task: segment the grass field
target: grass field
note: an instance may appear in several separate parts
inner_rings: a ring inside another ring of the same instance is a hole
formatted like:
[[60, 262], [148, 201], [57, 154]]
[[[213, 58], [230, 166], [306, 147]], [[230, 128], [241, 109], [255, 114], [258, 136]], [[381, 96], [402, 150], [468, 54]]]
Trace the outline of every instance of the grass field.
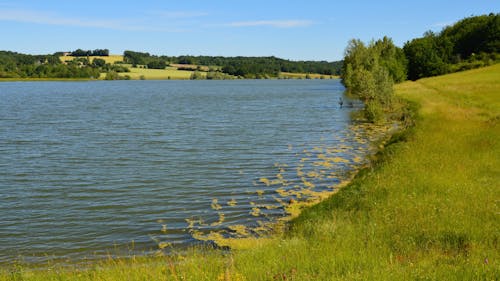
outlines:
[[195, 249], [183, 255], [163, 257], [148, 257], [104, 261], [89, 268], [53, 266], [46, 270], [36, 270], [21, 266], [6, 268], [0, 275], [0, 280], [410, 280], [498, 280], [500, 276], [500, 185], [500, 63], [491, 67], [395, 85], [397, 94], [419, 108], [415, 126], [403, 133], [395, 135], [374, 161], [374, 166], [361, 171], [351, 184], [321, 203], [304, 211], [298, 218], [292, 221], [289, 230], [270, 239], [256, 240], [253, 248], [226, 252], [211, 250]]
[[138, 68], [130, 67], [130, 72], [124, 73], [120, 73], [121, 76], [129, 75], [133, 79], [141, 79], [141, 76], [148, 80], [167, 80], [165, 79], [182, 80], [189, 79], [193, 71], [178, 70], [174, 68], [170, 67], [164, 70], [160, 69], [154, 69]]
[[[90, 63], [91, 62], [95, 59], [97, 58], [102, 59], [106, 61], [106, 63], [114, 64], [116, 62], [123, 61], [123, 55], [111, 55], [109, 56], [89, 56]], [[59, 57], [62, 62], [70, 61], [79, 57], [67, 56], [61, 56]], [[83, 57], [83, 58], [87, 58], [87, 57]]]

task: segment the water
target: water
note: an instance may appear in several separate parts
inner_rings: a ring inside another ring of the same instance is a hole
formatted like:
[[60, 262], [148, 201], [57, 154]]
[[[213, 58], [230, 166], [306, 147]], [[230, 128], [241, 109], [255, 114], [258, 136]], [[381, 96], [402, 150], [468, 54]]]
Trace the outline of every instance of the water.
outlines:
[[[0, 84], [0, 262], [9, 262], [21, 255], [27, 261], [39, 262], [51, 257], [75, 260], [131, 251], [147, 253], [158, 248], [158, 243], [164, 241], [176, 246], [195, 242], [188, 228], [187, 219], [203, 219], [208, 225], [197, 227], [203, 230], [223, 229], [236, 224], [251, 226], [263, 220], [272, 220], [283, 215], [283, 208], [269, 209], [256, 216], [250, 214], [256, 203], [277, 204], [276, 186], [264, 184], [262, 178], [274, 178], [281, 165], [296, 169], [305, 153], [311, 158], [314, 146], [332, 147], [353, 143], [358, 146], [345, 146], [363, 156], [362, 141], [355, 141], [349, 128], [350, 109], [339, 109], [337, 102], [344, 89], [338, 80], [244, 81], [127, 81], [105, 82], [11, 82]], [[325, 177], [316, 188], [324, 188], [339, 181], [342, 177], [329, 180]], [[356, 166], [339, 163], [338, 171], [348, 171]], [[288, 179], [299, 181], [299, 177], [288, 171], [283, 173]], [[222, 209], [212, 208], [215, 198]], [[224, 213], [224, 221], [220, 221], [220, 213]]]

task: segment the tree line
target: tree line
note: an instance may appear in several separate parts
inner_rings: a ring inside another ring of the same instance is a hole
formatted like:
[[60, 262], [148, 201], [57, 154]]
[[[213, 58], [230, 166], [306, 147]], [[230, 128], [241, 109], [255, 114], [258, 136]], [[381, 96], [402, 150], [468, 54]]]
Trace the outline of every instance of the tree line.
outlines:
[[316, 73], [326, 75], [339, 75], [342, 65], [341, 61], [334, 62], [318, 61], [294, 61], [282, 59], [274, 57], [245, 57], [241, 56], [233, 57], [211, 56], [157, 56], [144, 52], [137, 52], [128, 50], [124, 52], [124, 62], [134, 65], [144, 65], [150, 68], [158, 68], [162, 69], [171, 64], [199, 65], [212, 66], [218, 66], [222, 72], [226, 74], [248, 78], [265, 77], [277, 77], [280, 72], [307, 73]]
[[444, 74], [451, 72], [458, 71], [490, 64], [498, 59], [498, 55], [500, 52], [500, 14], [493, 14], [469, 17], [459, 21], [453, 25], [445, 28], [440, 32], [436, 33], [429, 31], [425, 33], [423, 37], [406, 42], [403, 49], [408, 60], [408, 79], [415, 80], [420, 78]]
[[425, 77], [434, 76], [495, 63], [500, 60], [500, 14], [490, 14], [466, 18], [449, 27], [444, 28], [440, 33], [426, 32], [423, 37], [406, 42], [402, 49], [396, 46], [388, 36], [367, 44], [357, 39], [352, 39], [346, 48], [342, 68], [341, 81], [345, 85], [347, 94], [356, 97], [365, 103], [363, 115], [368, 121], [377, 122], [381, 121], [394, 109], [393, 84], [409, 79], [414, 80]]
[[109, 50], [107, 49], [103, 49], [87, 50], [77, 49], [77, 50], [70, 52], [69, 55], [77, 57], [96, 56], [109, 56]]
[[85, 78], [96, 79], [100, 77], [100, 73], [112, 71], [121, 72], [127, 72], [127, 69], [122, 66], [106, 64], [104, 60], [100, 59], [95, 59], [91, 62], [87, 57], [81, 57], [65, 63], [60, 62], [59, 54], [47, 55], [30, 55], [7, 51], [0, 51], [0, 78]]

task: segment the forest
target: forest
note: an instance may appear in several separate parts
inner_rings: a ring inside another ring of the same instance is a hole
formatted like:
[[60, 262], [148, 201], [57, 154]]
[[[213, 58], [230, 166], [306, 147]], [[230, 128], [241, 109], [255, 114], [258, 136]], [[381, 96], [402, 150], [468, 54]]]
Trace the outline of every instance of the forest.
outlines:
[[99, 68], [95, 66], [87, 65], [77, 61], [71, 63], [63, 64], [60, 60], [58, 55], [30, 55], [7, 51], [0, 51], [0, 78], [88, 78], [98, 78], [101, 72]]
[[425, 33], [423, 37], [414, 39], [405, 43], [403, 49], [408, 62], [408, 79], [415, 80], [420, 78], [439, 75], [488, 65], [498, 60], [500, 51], [500, 14], [492, 14], [470, 17], [459, 21], [453, 25], [446, 27], [440, 32], [436, 33], [429, 31]]
[[408, 79], [415, 80], [426, 77], [435, 76], [490, 65], [496, 63], [500, 60], [500, 13], [470, 17], [459, 21], [453, 25], [446, 27], [439, 33], [427, 31], [423, 37], [406, 42], [403, 48], [395, 46], [391, 38], [386, 37], [366, 44], [358, 39], [352, 39], [346, 48], [341, 77], [348, 94], [364, 102], [365, 107], [362, 113], [367, 120], [373, 122], [382, 121], [389, 114], [394, 111], [393, 84], [402, 82]]

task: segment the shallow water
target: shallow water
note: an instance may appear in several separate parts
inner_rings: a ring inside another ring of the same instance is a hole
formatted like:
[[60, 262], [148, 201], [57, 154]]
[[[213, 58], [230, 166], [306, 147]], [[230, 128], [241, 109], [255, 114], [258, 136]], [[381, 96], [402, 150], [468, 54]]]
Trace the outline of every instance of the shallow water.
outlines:
[[[77, 260], [127, 252], [147, 252], [158, 249], [158, 244], [164, 242], [177, 246], [196, 242], [189, 231], [197, 220], [196, 228], [203, 231], [227, 229], [231, 225], [255, 226], [285, 215], [279, 199], [288, 200], [275, 190], [299, 188], [306, 178], [318, 190], [331, 188], [362, 163], [362, 159], [368, 152], [362, 131], [353, 132], [349, 117], [352, 108], [339, 109], [337, 102], [344, 89], [338, 80], [239, 80], [235, 81], [129, 81], [101, 82], [11, 82], [0, 84], [0, 262], [8, 262], [20, 256], [29, 262], [40, 262], [50, 258]], [[329, 155], [331, 164], [321, 169], [321, 156]], [[297, 168], [306, 173], [301, 177]]]

